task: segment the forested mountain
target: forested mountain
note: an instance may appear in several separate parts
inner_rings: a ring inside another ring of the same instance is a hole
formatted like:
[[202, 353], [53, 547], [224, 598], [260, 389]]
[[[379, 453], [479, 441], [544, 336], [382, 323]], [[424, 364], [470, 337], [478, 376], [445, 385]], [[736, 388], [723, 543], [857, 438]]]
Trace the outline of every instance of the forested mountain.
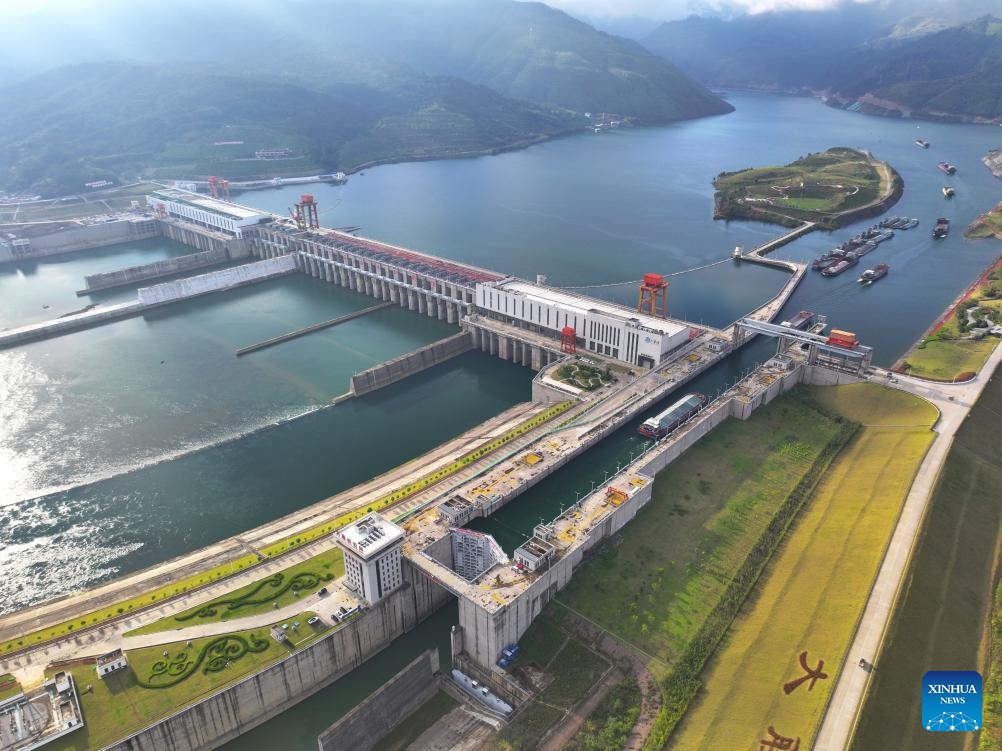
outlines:
[[642, 122], [661, 122], [731, 111], [731, 107], [666, 61], [636, 43], [608, 35], [547, 6], [510, 0], [332, 0], [323, 3], [304, 0], [175, 0], [163, 7], [116, 0], [81, 1], [60, 13], [5, 18], [5, 42], [0, 51], [0, 121], [0, 189], [56, 192], [116, 173], [152, 168], [156, 176], [256, 177], [261, 166], [237, 162], [258, 148], [288, 148], [300, 162], [282, 168], [300, 172], [347, 170], [369, 162], [495, 151], [586, 126], [585, 112], [628, 116]]
[[664, 24], [644, 41], [649, 48], [677, 62], [686, 71], [710, 85], [771, 89], [823, 91], [846, 104], [862, 99], [865, 111], [956, 119], [1002, 119], [1002, 21], [990, 15], [955, 26], [935, 17], [917, 16], [894, 19], [880, 3], [844, 6], [832, 12], [768, 13], [729, 20], [694, 18]]
[[842, 97], [853, 99], [869, 94], [925, 116], [952, 115], [974, 118], [1002, 119], [1002, 20], [987, 15], [973, 22], [917, 36], [889, 37], [875, 40], [855, 50], [826, 81], [827, 87]]
[[500, 149], [541, 139], [580, 126], [579, 118], [505, 98], [488, 88], [445, 77], [432, 77], [400, 72], [386, 86], [334, 83], [314, 89], [288, 82], [212, 73], [199, 66], [126, 63], [88, 63], [61, 67], [0, 91], [0, 175], [7, 190], [33, 190], [52, 195], [81, 190], [86, 182], [142, 173], [155, 177], [201, 177], [218, 172], [234, 179], [265, 176], [280, 163], [264, 163], [250, 158], [256, 149], [288, 148], [293, 157], [279, 164], [287, 173], [308, 174], [353, 168], [374, 161], [454, 156]]

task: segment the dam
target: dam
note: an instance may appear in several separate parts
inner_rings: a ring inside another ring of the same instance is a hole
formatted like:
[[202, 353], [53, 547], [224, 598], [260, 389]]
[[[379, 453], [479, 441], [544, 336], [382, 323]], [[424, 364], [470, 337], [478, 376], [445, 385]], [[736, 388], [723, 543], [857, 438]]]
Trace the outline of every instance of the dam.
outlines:
[[[254, 228], [241, 230], [241, 239], [253, 261], [237, 270], [262, 264], [260, 275], [255, 271], [218, 272], [141, 289], [137, 295], [140, 305], [158, 305], [268, 278], [270, 273], [301, 273], [363, 293], [387, 303], [458, 326], [467, 334], [462, 344], [541, 371], [533, 386], [534, 402], [541, 406], [571, 404], [508, 440], [500, 455], [488, 449], [461, 473], [448, 471], [448, 456], [440, 462], [442, 477], [424, 493], [410, 493], [385, 512], [405, 526], [415, 524], [418, 531], [407, 534], [419, 555], [408, 559], [411, 573], [401, 578], [414, 586], [417, 577], [425, 577], [456, 596], [461, 588], [427, 560], [446, 566], [449, 557], [424, 552], [444, 538], [423, 540], [422, 515], [438, 515], [437, 507], [448, 499], [466, 498], [483, 513], [490, 513], [632, 418], [719, 361], [745, 340], [736, 336], [739, 326], [730, 331], [668, 319], [486, 270], [330, 230], [305, 228], [275, 216]], [[490, 670], [501, 646], [525, 629], [538, 608], [512, 609], [518, 616], [508, 624], [481, 629], [475, 623], [487, 617], [461, 608], [462, 638], [456, 637], [457, 657], [464, 654], [483, 670]], [[578, 362], [589, 368], [615, 367], [615, 381], [590, 392], [560, 379], [556, 372], [561, 363]], [[223, 726], [218, 736], [194, 738], [191, 748], [209, 748], [230, 736]], [[629, 508], [609, 527], [626, 523], [636, 505], [606, 501], [611, 508]], [[288, 524], [321, 524], [325, 518], [306, 512]], [[566, 559], [567, 578], [577, 553], [551, 557], [554, 562]], [[296, 532], [292, 526], [271, 531], [272, 538], [283, 538]], [[302, 685], [303, 696], [325, 684], [321, 681]], [[537, 543], [528, 544], [526, 557], [546, 548]], [[560, 567], [554, 567], [550, 587], [561, 580]], [[644, 473], [635, 468], [626, 483], [641, 479]], [[658, 280], [644, 280], [653, 295]], [[317, 546], [333, 545], [328, 537], [317, 541]], [[151, 747], [137, 741], [127, 748]], [[198, 232], [201, 226], [195, 224], [184, 231]], [[794, 383], [793, 376], [783, 376], [783, 383]], [[537, 590], [531, 596], [544, 605]], [[232, 720], [244, 728], [247, 719]], [[172, 216], [173, 227], [184, 219]], [[529, 461], [527, 452], [539, 457]]]

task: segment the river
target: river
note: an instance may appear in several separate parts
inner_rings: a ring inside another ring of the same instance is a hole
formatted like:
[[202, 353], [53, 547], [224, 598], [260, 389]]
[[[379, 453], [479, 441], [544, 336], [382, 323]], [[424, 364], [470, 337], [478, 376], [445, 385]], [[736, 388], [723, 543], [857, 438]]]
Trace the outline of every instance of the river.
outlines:
[[[350, 373], [453, 332], [446, 324], [393, 308], [238, 359], [234, 348], [372, 304], [370, 299], [305, 277], [295, 276], [175, 305], [147, 315], [0, 352], [0, 563], [7, 575], [0, 586], [4, 609], [19, 607], [167, 559], [307, 505], [410, 458], [528, 396], [531, 372], [475, 352], [370, 397], [328, 407], [331, 398], [346, 391]], [[529, 278], [544, 273], [555, 286], [610, 285], [582, 291], [633, 305], [636, 281], [646, 272], [674, 273], [725, 258], [736, 244], [751, 248], [780, 232], [774, 225], [712, 221], [712, 178], [721, 171], [785, 162], [838, 144], [865, 148], [894, 165], [905, 181], [905, 195], [890, 213], [919, 217], [920, 228], [899, 234], [865, 259], [892, 265], [891, 274], [872, 288], [859, 288], [852, 273], [832, 280], [809, 274], [786, 310], [813, 309], [876, 348], [875, 362], [890, 365], [1000, 250], [997, 241], [964, 241], [962, 227], [997, 201], [1001, 185], [979, 161], [1002, 137], [998, 127], [922, 123], [869, 117], [830, 109], [812, 99], [732, 92], [733, 114], [667, 126], [581, 134], [494, 157], [383, 166], [351, 177], [346, 185], [293, 186], [240, 194], [234, 200], [284, 214], [303, 191], [314, 194], [325, 226], [361, 225], [361, 234]], [[159, 240], [0, 268], [0, 326], [22, 325], [87, 304], [73, 295], [84, 275], [186, 252]], [[669, 312], [695, 322], [725, 325], [775, 294], [785, 275], [749, 264], [727, 263], [670, 279]], [[510, 551], [541, 516], [550, 517], [640, 448], [629, 426], [484, 524]], [[304, 715], [297, 708], [240, 741], [239, 748], [262, 749], [286, 727], [305, 737], [332, 721], [342, 709]], [[696, 387], [713, 394], [770, 351], [761, 341], [702, 377]], [[775, 254], [806, 261], [867, 226], [863, 223], [830, 234], [813, 232]], [[430, 641], [428, 635], [403, 638], [399, 667]], [[949, 238], [934, 243], [928, 233], [937, 215], [952, 218]], [[947, 179], [934, 165], [945, 158], [958, 166], [958, 175]], [[958, 196], [946, 203], [939, 188], [949, 182]], [[913, 144], [917, 136], [933, 143], [927, 151]]]

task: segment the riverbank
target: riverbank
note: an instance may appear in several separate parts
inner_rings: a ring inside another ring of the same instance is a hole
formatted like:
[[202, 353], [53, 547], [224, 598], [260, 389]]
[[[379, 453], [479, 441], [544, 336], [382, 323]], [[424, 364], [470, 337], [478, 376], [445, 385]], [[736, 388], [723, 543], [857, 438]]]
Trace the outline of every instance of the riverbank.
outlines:
[[974, 220], [964, 231], [964, 237], [970, 239], [980, 239], [994, 237], [998, 239], [1002, 239], [1002, 201], [994, 207]]
[[996, 335], [987, 333], [994, 328], [995, 320], [1002, 318], [1002, 256], [991, 264], [968, 288], [964, 290], [911, 348], [892, 366], [891, 370], [934, 381], [953, 382], [969, 380], [981, 366], [998, 342]]

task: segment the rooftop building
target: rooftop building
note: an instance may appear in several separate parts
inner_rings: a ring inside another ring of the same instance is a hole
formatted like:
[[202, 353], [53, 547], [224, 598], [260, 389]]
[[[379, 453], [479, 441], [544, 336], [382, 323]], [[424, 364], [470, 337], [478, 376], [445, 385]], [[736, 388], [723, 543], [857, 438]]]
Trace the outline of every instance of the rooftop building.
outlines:
[[605, 301], [516, 279], [479, 283], [476, 288], [476, 306], [482, 314], [558, 339], [565, 329], [573, 329], [576, 345], [588, 351], [638, 367], [653, 367], [665, 360], [671, 352], [687, 343], [694, 329], [682, 322], [639, 313], [629, 308]]
[[219, 230], [241, 239], [246, 229], [262, 223], [271, 222], [274, 218], [271, 214], [210, 197], [174, 188], [169, 188], [156, 191], [147, 196], [147, 204], [158, 214], [185, 220], [203, 226]]
[[400, 551], [405, 534], [404, 530], [378, 514], [374, 512], [360, 520], [335, 532], [335, 541], [344, 553], [346, 585], [370, 605], [374, 604], [403, 584]]

